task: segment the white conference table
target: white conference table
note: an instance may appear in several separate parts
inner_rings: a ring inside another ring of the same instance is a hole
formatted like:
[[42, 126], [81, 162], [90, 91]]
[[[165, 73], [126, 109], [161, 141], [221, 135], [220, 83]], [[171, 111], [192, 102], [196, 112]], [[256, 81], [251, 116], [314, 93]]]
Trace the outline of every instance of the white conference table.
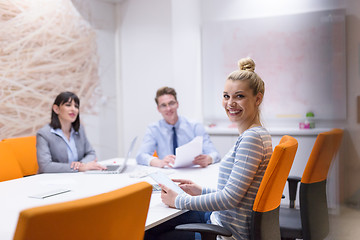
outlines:
[[[144, 181], [154, 184], [156, 182], [149, 177], [137, 178], [131, 177], [135, 172], [150, 171], [161, 171], [167, 174], [171, 178], [181, 178], [190, 179], [201, 185], [206, 186], [216, 187], [218, 175], [218, 164], [211, 165], [206, 168], [161, 169], [157, 168], [136, 165], [134, 158], [129, 160], [128, 167], [124, 173], [120, 174], [102, 174], [70, 173], [40, 174], [8, 181], [0, 182], [0, 190], [1, 194], [0, 201], [0, 240], [11, 240], [15, 231], [20, 211], [24, 209], [83, 198], [107, 192], [139, 182]], [[153, 192], [151, 200], [145, 228], [146, 230], [151, 228], [170, 219], [183, 213], [184, 211], [171, 208], [161, 202], [160, 192]], [[70, 189], [72, 191], [42, 199], [28, 197], [33, 194], [46, 192], [48, 190], [57, 189], [62, 188]], [[123, 159], [118, 159], [119, 163]]]

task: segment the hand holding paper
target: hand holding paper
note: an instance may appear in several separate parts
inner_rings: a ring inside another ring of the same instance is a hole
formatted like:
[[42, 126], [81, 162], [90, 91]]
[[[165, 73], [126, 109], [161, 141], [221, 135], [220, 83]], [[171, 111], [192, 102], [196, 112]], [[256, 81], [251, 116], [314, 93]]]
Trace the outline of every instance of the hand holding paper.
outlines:
[[176, 149], [176, 156], [175, 163], [173, 166], [174, 168], [189, 167], [194, 165], [193, 161], [195, 157], [201, 154], [202, 154], [202, 148], [203, 138], [202, 136], [198, 136], [188, 143], [177, 148]]

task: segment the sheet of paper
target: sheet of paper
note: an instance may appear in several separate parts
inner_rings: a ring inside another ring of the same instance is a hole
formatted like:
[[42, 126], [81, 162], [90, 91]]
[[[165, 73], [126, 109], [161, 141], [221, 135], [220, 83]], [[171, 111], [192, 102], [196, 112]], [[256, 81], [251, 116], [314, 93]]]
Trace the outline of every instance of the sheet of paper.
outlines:
[[176, 149], [176, 156], [175, 163], [173, 166], [174, 168], [189, 167], [194, 165], [192, 161], [193, 161], [195, 157], [201, 154], [202, 154], [202, 148], [203, 138], [202, 136], [198, 136], [188, 143], [177, 148]]
[[167, 175], [163, 173], [158, 171], [158, 172], [151, 173], [149, 176], [158, 183], [164, 185], [173, 190], [179, 194], [184, 192], [177, 184], [170, 179]]

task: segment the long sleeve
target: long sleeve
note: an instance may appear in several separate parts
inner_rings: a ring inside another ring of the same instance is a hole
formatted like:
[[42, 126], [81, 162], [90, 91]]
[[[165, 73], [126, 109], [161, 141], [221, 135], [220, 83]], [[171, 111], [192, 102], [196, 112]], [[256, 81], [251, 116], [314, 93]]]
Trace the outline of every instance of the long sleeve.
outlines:
[[[163, 119], [159, 121], [148, 126], [141, 145], [137, 154], [136, 159], [138, 164], [149, 165], [150, 161], [154, 158], [153, 154], [156, 149], [159, 159], [163, 159], [165, 156], [174, 154], [173, 153], [172, 136], [172, 129], [174, 126], [167, 123]], [[213, 160], [213, 163], [217, 162], [221, 159], [219, 155], [212, 143], [209, 136], [206, 132], [204, 127], [199, 123], [194, 123], [189, 121], [183, 117], [179, 117], [178, 121], [175, 125], [177, 136], [178, 146], [181, 146], [189, 142], [198, 136], [203, 136], [203, 153], [211, 156]]]
[[[36, 137], [37, 159], [39, 166], [39, 173], [43, 173], [46, 172], [50, 173], [61, 172], [77, 172], [77, 170], [70, 169], [71, 163], [69, 163], [67, 152], [67, 145], [61, 137], [56, 134], [52, 133], [49, 124], [40, 129], [37, 133]], [[85, 162], [93, 161], [96, 157], [94, 149], [91, 146], [86, 137], [84, 129], [80, 126], [79, 132], [74, 135], [74, 140], [76, 145], [78, 156], [78, 161]]]
[[[262, 159], [262, 143], [260, 138], [245, 135], [235, 153], [235, 158], [233, 163], [227, 163], [223, 166], [219, 175], [226, 178], [218, 180], [225, 186], [216, 192], [211, 193], [194, 197], [190, 196], [182, 196], [177, 199], [177, 207], [184, 209], [207, 211], [215, 211], [229, 209], [233, 209], [241, 203], [251, 184], [254, 180], [255, 175]], [[227, 169], [229, 168], [233, 169], [230, 171]], [[227, 174], [231, 174], [227, 178]]]
[[136, 156], [136, 160], [138, 164], [143, 165], [150, 165], [150, 161], [154, 158], [153, 156], [155, 149], [156, 151], [157, 142], [155, 137], [151, 130], [151, 129], [150, 125], [147, 129], [141, 145]]
[[257, 127], [245, 131], [238, 139], [234, 146], [222, 160], [220, 164], [217, 190], [202, 188], [202, 195], [198, 196], [191, 196], [185, 193], [178, 195], [175, 200], [175, 208], [202, 211], [213, 211], [212, 215], [216, 220], [233, 233], [233, 239], [238, 239], [247, 238], [249, 234], [249, 229], [250, 215], [254, 200], [272, 153], [271, 137], [265, 129], [261, 127]]
[[90, 162], [96, 159], [96, 155], [95, 151], [89, 141], [86, 135], [85, 131], [82, 126], [81, 126], [78, 134], [74, 134], [77, 135], [74, 137], [75, 139], [76, 144], [78, 153], [78, 157], [80, 162], [85, 163]]
[[52, 161], [52, 156], [50, 148], [49, 143], [44, 135], [43, 136], [41, 132], [38, 132], [36, 136], [37, 162], [38, 160], [39, 168], [39, 173], [43, 173], [46, 172], [50, 173], [63, 172], [73, 172], [73, 171], [70, 167], [70, 163], [67, 162], [66, 145], [64, 149], [62, 145], [59, 145], [59, 148], [61, 148], [63, 153], [62, 159], [65, 159], [61, 162], [56, 162]]

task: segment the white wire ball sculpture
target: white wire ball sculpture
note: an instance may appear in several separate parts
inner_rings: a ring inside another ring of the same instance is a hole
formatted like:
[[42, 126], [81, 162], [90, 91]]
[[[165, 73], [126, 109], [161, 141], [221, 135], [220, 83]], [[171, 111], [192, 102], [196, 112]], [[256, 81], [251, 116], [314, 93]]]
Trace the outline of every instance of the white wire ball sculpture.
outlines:
[[81, 101], [81, 113], [90, 113], [99, 93], [98, 59], [96, 41], [96, 33], [91, 27], [81, 16], [69, 0], [0, 0], [0, 139], [19, 136], [34, 135], [39, 128], [50, 121], [50, 114], [52, 105], [55, 98], [60, 92], [71, 91], [78, 95]]

